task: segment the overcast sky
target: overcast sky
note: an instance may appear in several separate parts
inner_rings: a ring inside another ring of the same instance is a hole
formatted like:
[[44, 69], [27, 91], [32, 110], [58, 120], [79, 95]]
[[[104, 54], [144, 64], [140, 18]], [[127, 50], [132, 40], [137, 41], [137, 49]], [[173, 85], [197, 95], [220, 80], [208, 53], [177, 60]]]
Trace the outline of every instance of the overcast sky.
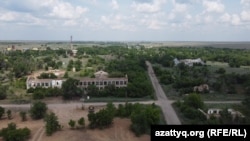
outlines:
[[92, 41], [250, 41], [250, 0], [0, 0], [0, 40], [69, 40], [70, 36], [73, 35], [73, 40]]

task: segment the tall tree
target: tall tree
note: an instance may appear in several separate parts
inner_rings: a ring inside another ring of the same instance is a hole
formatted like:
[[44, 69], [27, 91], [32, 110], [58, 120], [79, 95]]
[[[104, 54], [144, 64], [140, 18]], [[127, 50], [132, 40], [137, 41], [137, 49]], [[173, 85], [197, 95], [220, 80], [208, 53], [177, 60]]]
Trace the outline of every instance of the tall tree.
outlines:
[[42, 102], [38, 101], [33, 103], [31, 108], [30, 111], [31, 117], [34, 119], [41, 119], [45, 117], [47, 109], [48, 109], [46, 104]]
[[72, 78], [68, 78], [65, 82], [63, 82], [62, 86], [63, 98], [67, 100], [70, 99], [71, 99], [76, 96], [80, 96], [81, 95], [81, 91], [80, 88], [77, 87], [78, 80]]
[[53, 133], [61, 129], [61, 126], [58, 121], [58, 117], [54, 114], [56, 113], [51, 112], [50, 114], [46, 115], [45, 119], [46, 125], [45, 124], [46, 134], [49, 136], [53, 134]]

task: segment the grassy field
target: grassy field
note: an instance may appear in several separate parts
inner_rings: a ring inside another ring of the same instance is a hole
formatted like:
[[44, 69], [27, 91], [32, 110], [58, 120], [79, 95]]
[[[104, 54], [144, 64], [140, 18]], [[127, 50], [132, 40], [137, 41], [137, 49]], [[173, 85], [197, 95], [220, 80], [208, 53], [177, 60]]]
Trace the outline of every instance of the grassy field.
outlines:
[[209, 70], [214, 73], [214, 72], [220, 68], [224, 68], [226, 71], [226, 73], [235, 73], [242, 74], [249, 73], [250, 71], [250, 66], [242, 66], [239, 68], [232, 68], [227, 64], [229, 63], [220, 62], [216, 62], [208, 61], [205, 63], [209, 66]]

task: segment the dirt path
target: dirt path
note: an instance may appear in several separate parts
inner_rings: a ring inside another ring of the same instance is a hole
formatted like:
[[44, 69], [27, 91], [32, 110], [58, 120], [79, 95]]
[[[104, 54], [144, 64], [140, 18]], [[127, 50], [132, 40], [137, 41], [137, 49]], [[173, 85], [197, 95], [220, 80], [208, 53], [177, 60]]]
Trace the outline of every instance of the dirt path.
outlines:
[[40, 127], [36, 132], [32, 138], [31, 141], [41, 141], [42, 137], [44, 133], [45, 132], [44, 127]]

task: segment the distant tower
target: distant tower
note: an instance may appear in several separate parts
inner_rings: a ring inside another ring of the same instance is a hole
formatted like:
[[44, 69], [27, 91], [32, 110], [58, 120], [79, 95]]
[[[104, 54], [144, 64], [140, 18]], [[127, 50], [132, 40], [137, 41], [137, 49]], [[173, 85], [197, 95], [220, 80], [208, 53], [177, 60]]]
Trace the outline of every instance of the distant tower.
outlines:
[[73, 38], [71, 34], [70, 40], [70, 44], [71, 50], [73, 50], [73, 46], [72, 42]]
[[77, 52], [77, 50], [73, 48], [73, 40], [72, 42], [73, 38], [71, 35], [70, 40], [70, 45], [73, 56], [76, 56]]

